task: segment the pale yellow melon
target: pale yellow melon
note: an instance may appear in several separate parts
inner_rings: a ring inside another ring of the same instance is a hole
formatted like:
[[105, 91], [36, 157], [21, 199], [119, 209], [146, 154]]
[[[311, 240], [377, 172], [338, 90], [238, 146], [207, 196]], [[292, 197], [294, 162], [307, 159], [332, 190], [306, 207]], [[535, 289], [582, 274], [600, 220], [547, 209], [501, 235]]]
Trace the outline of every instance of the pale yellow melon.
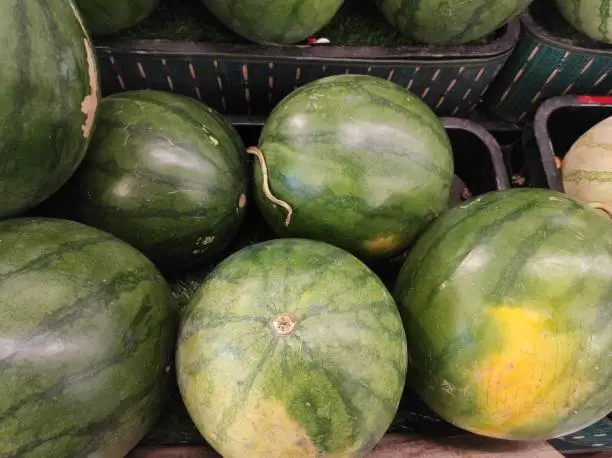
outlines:
[[606, 212], [612, 216], [612, 115], [595, 125], [584, 134], [573, 144], [563, 160], [562, 169], [562, 180], [565, 193], [574, 198]]

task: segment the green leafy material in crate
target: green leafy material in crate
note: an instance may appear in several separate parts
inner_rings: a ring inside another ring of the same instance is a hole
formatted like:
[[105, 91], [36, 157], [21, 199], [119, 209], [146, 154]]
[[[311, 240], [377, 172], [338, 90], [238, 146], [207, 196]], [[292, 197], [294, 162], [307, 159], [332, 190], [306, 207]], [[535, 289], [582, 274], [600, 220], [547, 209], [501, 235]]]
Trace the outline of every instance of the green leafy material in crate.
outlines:
[[[136, 26], [123, 31], [119, 36], [124, 38], [184, 40], [217, 43], [245, 44], [249, 42], [228, 29], [215, 19], [200, 0], [162, 0], [160, 7], [147, 20]], [[331, 23], [320, 31], [316, 36], [328, 38], [334, 45], [361, 46], [384, 46], [391, 47], [415, 44], [410, 38], [403, 36], [389, 25], [372, 1], [348, 0]], [[483, 44], [491, 41], [497, 34], [492, 35], [474, 44]]]

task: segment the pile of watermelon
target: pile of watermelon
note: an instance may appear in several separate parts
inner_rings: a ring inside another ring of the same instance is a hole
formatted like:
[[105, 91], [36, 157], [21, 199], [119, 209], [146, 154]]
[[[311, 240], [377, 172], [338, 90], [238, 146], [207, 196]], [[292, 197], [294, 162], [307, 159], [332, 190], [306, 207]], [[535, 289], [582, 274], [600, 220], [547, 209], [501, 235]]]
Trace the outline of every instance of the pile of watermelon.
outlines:
[[[372, 76], [346, 75], [323, 78], [295, 90], [270, 113], [256, 145], [245, 144], [235, 127], [206, 104], [177, 94], [146, 90], [101, 97], [97, 63], [88, 32], [105, 33], [140, 21], [157, 5], [154, 1], [129, 1], [108, 19], [104, 2], [68, 0], [41, 2], [5, 0], [0, 5], [3, 28], [0, 133], [0, 457], [122, 457], [138, 444], [161, 414], [174, 380], [197, 431], [224, 457], [362, 457], [369, 453], [389, 429], [404, 393], [413, 390], [438, 415], [459, 428], [488, 437], [525, 441], [550, 439], [582, 429], [612, 412], [612, 230], [608, 200], [531, 188], [491, 192], [452, 206], [450, 196], [455, 177], [454, 151], [441, 121], [418, 96], [392, 82]], [[293, 14], [300, 14], [300, 4], [310, 5], [304, 21], [278, 35], [278, 28], [241, 20], [256, 15], [237, 1], [209, 2], [210, 10], [255, 41], [297, 41], [329, 20], [342, 2], [295, 2]], [[381, 9], [403, 28], [419, 23], [417, 38], [438, 37], [443, 22], [432, 22], [424, 2], [379, 2]], [[530, 1], [518, 1], [485, 22], [492, 25], [520, 12]], [[447, 29], [451, 41], [471, 40], [485, 28]], [[592, 166], [567, 157], [566, 179]], [[290, 21], [271, 6], [265, 21]], [[399, 259], [404, 259], [397, 275], [381, 277]], [[609, 120], [593, 134], [610, 136]], [[463, 15], [486, 14], [478, 8]]]

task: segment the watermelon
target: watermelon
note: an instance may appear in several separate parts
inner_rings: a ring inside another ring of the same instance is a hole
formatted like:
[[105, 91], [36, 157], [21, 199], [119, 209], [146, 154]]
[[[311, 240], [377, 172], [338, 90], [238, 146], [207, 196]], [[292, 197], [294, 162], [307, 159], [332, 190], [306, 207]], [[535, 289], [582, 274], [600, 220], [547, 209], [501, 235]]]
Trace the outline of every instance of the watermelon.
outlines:
[[523, 188], [486, 194], [448, 212], [436, 220], [416, 243], [399, 275], [394, 292], [406, 330], [411, 366], [409, 381], [424, 401], [442, 417], [459, 427], [481, 435], [512, 440], [542, 440], [573, 433], [599, 420], [612, 410], [612, 225], [604, 215], [556, 191]]
[[581, 136], [572, 146], [564, 158], [562, 164], [562, 180], [565, 193], [592, 206], [601, 210], [612, 216], [612, 116], [598, 123]]
[[112, 233], [140, 250], [163, 269], [188, 268], [225, 248], [237, 231], [243, 219], [246, 202], [246, 156], [243, 143], [235, 129], [213, 109], [193, 99], [167, 92], [145, 90], [119, 93], [104, 99], [101, 105], [98, 125], [85, 160], [73, 178], [55, 199], [56, 215], [76, 220]]
[[144, 435], [158, 415], [165, 399], [176, 328], [176, 313], [167, 284], [152, 264], [136, 250], [107, 233], [70, 221], [41, 218], [16, 218], [0, 222], [0, 356], [0, 456], [26, 458], [69, 457], [124, 457]]
[[556, 0], [558, 8], [562, 15], [574, 28], [593, 39], [608, 44], [612, 44], [612, 0]]
[[69, 179], [83, 158], [94, 126], [100, 93], [96, 56], [79, 14], [71, 0], [26, 1], [20, 0], [1, 0], [0, 5], [0, 60], [1, 64], [0, 75], [0, 172], [0, 218], [11, 216], [27, 211], [49, 197]]
[[388, 22], [404, 34], [424, 43], [433, 44], [454, 45], [467, 43], [483, 39], [517, 16], [529, 6], [533, 0], [375, 0]]
[[82, 14], [88, 28], [93, 35], [101, 35], [112, 34], [135, 25], [147, 18], [159, 5], [159, 0], [122, 0], [118, 1], [102, 0], [75, 0], [76, 3]]
[[251, 41], [262, 44], [278, 44], [283, 45], [295, 43], [304, 40], [317, 32], [331, 21], [344, 2], [344, 0], [268, 0], [264, 2], [249, 0], [203, 0], [206, 7], [225, 25], [239, 35]]
[[401, 252], [429, 222], [447, 208], [454, 175], [453, 157], [450, 142], [442, 123], [422, 100], [394, 83], [377, 77], [362, 75], [340, 75], [321, 79], [300, 88], [282, 100], [267, 119], [260, 138], [259, 147], [246, 150], [257, 157], [255, 169], [255, 200], [267, 222], [280, 235], [315, 239], [331, 243], [365, 258], [385, 258]]
[[330, 456], [355, 457], [365, 455], [384, 435], [395, 415], [404, 388], [407, 359], [404, 330], [394, 300], [379, 279], [359, 260], [345, 251], [322, 242], [300, 239], [277, 239], [249, 246], [226, 259], [211, 273], [190, 302], [181, 324], [176, 360], [179, 387], [190, 416], [207, 441], [225, 458], [265, 458]]

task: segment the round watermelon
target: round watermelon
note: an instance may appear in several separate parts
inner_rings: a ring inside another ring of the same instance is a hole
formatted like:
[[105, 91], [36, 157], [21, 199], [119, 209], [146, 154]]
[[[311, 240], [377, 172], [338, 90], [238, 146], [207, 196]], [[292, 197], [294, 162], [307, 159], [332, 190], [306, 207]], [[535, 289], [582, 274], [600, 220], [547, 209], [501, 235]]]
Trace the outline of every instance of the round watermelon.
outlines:
[[75, 0], [75, 1], [81, 12], [88, 28], [93, 35], [101, 35], [112, 34], [137, 24], [144, 20], [156, 9], [159, 4], [159, 0]]
[[256, 1], [224, 0], [203, 0], [205, 5], [219, 20], [236, 33], [247, 39], [257, 43], [266, 44], [291, 44], [304, 40], [314, 34], [328, 24], [343, 4], [345, 0], [278, 0]]
[[257, 156], [255, 170], [256, 201], [266, 220], [278, 234], [326, 241], [366, 258], [386, 258], [403, 251], [427, 224], [447, 208], [454, 175], [453, 157], [450, 142], [441, 122], [424, 102], [408, 91], [387, 80], [365, 75], [343, 75], [324, 78], [304, 86], [290, 94], [275, 108], [267, 120], [261, 135], [258, 148], [249, 148], [248, 152]]
[[530, 5], [533, 0], [376, 0], [377, 4], [388, 21], [404, 34], [424, 43], [452, 45], [467, 43], [482, 39], [501, 27], [508, 21], [516, 17]]
[[481, 435], [514, 440], [542, 440], [573, 433], [597, 421], [612, 411], [612, 232], [609, 219], [600, 213], [558, 192], [539, 189], [515, 189], [486, 194], [446, 213], [432, 224], [414, 246], [398, 277], [394, 293], [405, 324], [411, 365], [410, 381], [424, 401], [436, 412], [455, 425]]
[[152, 264], [136, 250], [107, 233], [70, 221], [39, 218], [17, 218], [0, 222], [0, 359], [0, 456], [25, 458], [46, 457], [97, 457], [112, 458], [125, 456], [145, 434], [160, 412], [165, 396], [176, 328], [176, 313], [167, 284]]
[[243, 219], [246, 202], [246, 156], [241, 139], [233, 127], [212, 109], [193, 99], [171, 93], [147, 90], [120, 93], [105, 98], [101, 104], [98, 126], [82, 166], [54, 201], [58, 214], [107, 231], [130, 243], [164, 269], [184, 269], [223, 250], [236, 233]]
[[564, 190], [566, 194], [573, 197], [594, 207], [602, 210], [612, 216], [612, 116], [598, 123], [581, 136], [572, 146], [563, 159], [561, 171]]
[[559, 10], [563, 16], [574, 28], [593, 39], [608, 44], [612, 44], [612, 0], [556, 0]]
[[211, 273], [190, 302], [182, 321], [176, 358], [179, 387], [190, 416], [207, 441], [225, 458], [264, 458], [331, 456], [356, 457], [365, 455], [384, 435], [396, 413], [404, 386], [407, 358], [404, 330], [394, 301], [379, 279], [359, 260], [343, 250], [321, 242], [298, 239], [277, 239], [245, 248], [226, 259]]
[[36, 1], [2, 0], [0, 4], [0, 78], [0, 214], [0, 218], [11, 216], [27, 211], [49, 197], [69, 179], [83, 158], [94, 127], [97, 108], [100, 95], [96, 56], [79, 14], [71, 0]]

